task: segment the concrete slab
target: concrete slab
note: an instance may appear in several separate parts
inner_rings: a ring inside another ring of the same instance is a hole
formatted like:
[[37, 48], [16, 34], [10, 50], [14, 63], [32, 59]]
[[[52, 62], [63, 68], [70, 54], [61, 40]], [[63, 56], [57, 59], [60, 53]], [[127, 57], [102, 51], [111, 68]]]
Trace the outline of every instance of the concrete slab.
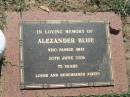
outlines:
[[[4, 75], [5, 79], [4, 84], [5, 82], [4, 91], [4, 97], [38, 97], [57, 96], [66, 96], [71, 97], [69, 96], [86, 95], [97, 95], [109, 93], [123, 93], [128, 91], [128, 80], [127, 76], [124, 51], [122, 33], [122, 24], [120, 16], [110, 12], [106, 12], [100, 13], [102, 12], [94, 13], [89, 13], [85, 14], [78, 12], [68, 12], [64, 13], [60, 12], [52, 12], [48, 13], [43, 11], [37, 10], [31, 10], [23, 13], [23, 17], [21, 18], [19, 14], [14, 12], [15, 13], [8, 13], [7, 26], [6, 30], [5, 28], [5, 33], [7, 41], [6, 53], [6, 57], [9, 62], [11, 62], [11, 64], [6, 65]], [[117, 34], [111, 34], [111, 38], [112, 44], [111, 43], [112, 49], [112, 66], [114, 74], [113, 73], [114, 79], [114, 86], [104, 87], [92, 87], [76, 88], [72, 88], [54, 89], [50, 89], [30, 90], [20, 90], [20, 60], [19, 38], [19, 24], [22, 20], [31, 21], [35, 21], [54, 20], [78, 20], [97, 21], [109, 21], [110, 23], [111, 28], [121, 31]]]

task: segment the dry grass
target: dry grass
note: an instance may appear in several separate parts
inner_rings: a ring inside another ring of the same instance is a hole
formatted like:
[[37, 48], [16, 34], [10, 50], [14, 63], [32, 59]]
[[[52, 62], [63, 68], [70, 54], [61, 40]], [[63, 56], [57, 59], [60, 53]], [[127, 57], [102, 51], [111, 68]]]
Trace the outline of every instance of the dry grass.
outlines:
[[40, 6], [45, 6], [49, 8], [50, 10], [57, 11], [67, 12], [68, 11], [78, 11], [86, 13], [88, 11], [92, 12], [99, 11], [110, 11], [110, 10], [122, 15], [126, 15], [125, 16], [129, 13], [130, 15], [130, 1], [128, 0], [0, 0], [0, 18], [2, 14], [3, 17], [5, 15], [3, 15], [5, 11], [15, 11], [20, 12], [25, 11], [31, 8], [38, 8]]

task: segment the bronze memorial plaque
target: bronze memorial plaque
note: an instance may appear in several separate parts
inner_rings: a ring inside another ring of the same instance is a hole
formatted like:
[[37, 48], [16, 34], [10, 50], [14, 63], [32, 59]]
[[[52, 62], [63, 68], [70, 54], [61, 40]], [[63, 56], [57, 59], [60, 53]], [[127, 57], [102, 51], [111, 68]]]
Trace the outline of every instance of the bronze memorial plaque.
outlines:
[[96, 86], [109, 86], [113, 85], [112, 67], [111, 56], [111, 47], [109, 27], [109, 23], [105, 22], [97, 21], [93, 22], [89, 21], [77, 21], [79, 20], [71, 21], [72, 20], [64, 21], [52, 20], [49, 20], [45, 21], [25, 21], [21, 22], [20, 31], [20, 48], [21, 54], [20, 52], [21, 80], [21, 89], [47, 88], [54, 88], [73, 87]]

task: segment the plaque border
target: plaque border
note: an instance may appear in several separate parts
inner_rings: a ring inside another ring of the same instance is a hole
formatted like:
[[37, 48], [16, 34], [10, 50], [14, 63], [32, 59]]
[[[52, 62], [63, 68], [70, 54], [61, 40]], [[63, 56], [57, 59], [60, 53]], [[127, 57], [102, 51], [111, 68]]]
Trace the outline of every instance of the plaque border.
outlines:
[[[112, 45], [111, 41], [110, 30], [109, 25], [110, 27], [110, 22], [108, 21], [94, 21], [90, 20], [92, 21], [82, 20], [48, 20], [40, 21], [36, 20], [38, 21], [21, 21], [19, 24], [20, 29], [19, 34], [19, 36], [20, 40], [19, 38], [20, 59], [20, 89], [50, 89], [57, 88], [55, 89], [60, 88], [74, 88], [89, 87], [103, 87], [114, 86], [113, 68], [112, 58], [111, 43]], [[55, 84], [37, 84], [25, 85], [24, 82], [24, 65], [23, 50], [23, 37], [22, 24], [25, 23], [41, 23], [39, 24], [46, 23], [56, 24], [67, 23], [102, 23], [106, 24], [106, 28], [104, 29], [106, 29], [107, 47], [107, 51], [109, 58], [109, 62], [108, 60], [109, 64], [110, 72], [111, 81], [107, 82], [96, 82], [80, 83], [71, 83]]]

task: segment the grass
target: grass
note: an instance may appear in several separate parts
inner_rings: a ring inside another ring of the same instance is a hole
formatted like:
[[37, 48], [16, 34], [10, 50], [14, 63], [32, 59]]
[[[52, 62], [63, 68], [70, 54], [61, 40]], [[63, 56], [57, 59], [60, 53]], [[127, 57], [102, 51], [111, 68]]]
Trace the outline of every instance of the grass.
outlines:
[[69, 11], [78, 11], [83, 12], [85, 13], [89, 11], [89, 12], [104, 11], [113, 11], [118, 14], [119, 14], [123, 17], [128, 16], [126, 15], [130, 15], [130, 0], [0, 0], [0, 29], [4, 29], [4, 28], [6, 24], [6, 17], [5, 12], [8, 11], [15, 11], [21, 13], [24, 11], [28, 10], [33, 7], [36, 8], [38, 8], [40, 6], [45, 6], [54, 11], [68, 12]]
[[0, 29], [2, 29], [3, 30], [6, 24], [6, 17], [3, 13], [0, 17]]
[[[78, 97], [130, 97], [130, 94], [128, 93], [126, 94], [110, 94], [100, 95], [94, 96], [96, 95], [86, 96], [77, 96]], [[75, 97], [76, 97], [76, 96], [75, 96]]]
[[[113, 11], [118, 14], [119, 14], [124, 17], [128, 15], [130, 15], [130, 0], [102, 0], [101, 4], [100, 5], [102, 9], [105, 8], [105, 9]], [[102, 6], [106, 6], [104, 7], [102, 8]]]
[[[81, 95], [81, 96], [71, 96], [71, 97], [130, 97], [130, 94], [128, 93], [127, 94], [104, 94], [104, 95], [98, 95], [96, 96], [96, 95], [90, 95], [91, 96]], [[66, 96], [56, 96], [56, 97], [66, 97]], [[54, 96], [46, 96], [46, 97], [54, 97]], [[40, 97], [40, 96], [36, 96], [36, 97]], [[67, 97], [69, 97], [67, 96]]]

